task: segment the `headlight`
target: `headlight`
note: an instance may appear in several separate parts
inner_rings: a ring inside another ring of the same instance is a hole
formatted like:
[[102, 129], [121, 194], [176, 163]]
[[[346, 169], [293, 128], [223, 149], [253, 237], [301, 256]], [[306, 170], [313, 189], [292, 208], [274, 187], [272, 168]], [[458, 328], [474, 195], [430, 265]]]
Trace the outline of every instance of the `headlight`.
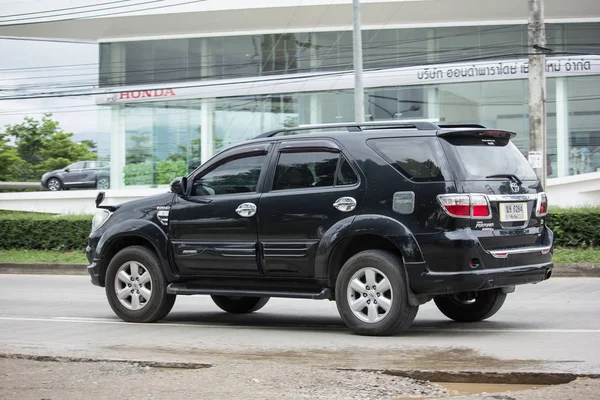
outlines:
[[103, 225], [106, 221], [112, 214], [112, 213], [107, 210], [99, 210], [94, 216], [92, 220], [92, 225], [91, 232], [93, 232]]

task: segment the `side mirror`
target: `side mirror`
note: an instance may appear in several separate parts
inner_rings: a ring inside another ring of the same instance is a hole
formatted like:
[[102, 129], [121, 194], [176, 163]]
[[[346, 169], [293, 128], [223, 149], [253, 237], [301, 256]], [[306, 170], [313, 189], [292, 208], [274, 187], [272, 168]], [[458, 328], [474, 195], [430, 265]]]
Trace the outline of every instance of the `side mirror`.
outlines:
[[70, 172], [70, 169], [69, 168], [65, 168], [64, 171], [65, 172]]
[[170, 184], [170, 191], [178, 195], [179, 196], [184, 196], [186, 195], [187, 183], [187, 177], [178, 177], [173, 180]]

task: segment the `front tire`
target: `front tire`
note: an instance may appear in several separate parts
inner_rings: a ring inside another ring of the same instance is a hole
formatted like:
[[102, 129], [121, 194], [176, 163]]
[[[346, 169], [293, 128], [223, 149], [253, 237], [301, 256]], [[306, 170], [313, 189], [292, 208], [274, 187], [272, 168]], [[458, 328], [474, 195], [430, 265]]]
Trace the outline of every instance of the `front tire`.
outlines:
[[238, 314], [251, 313], [257, 311], [266, 305], [270, 298], [268, 297], [260, 297], [228, 296], [210, 295], [215, 304], [224, 311], [231, 313]]
[[406, 280], [402, 260], [396, 255], [390, 252], [381, 250], [369, 250], [358, 253], [345, 262], [337, 278], [335, 290], [337, 308], [345, 324], [356, 334], [374, 336], [387, 336], [409, 328], [415, 318], [418, 310], [418, 306], [409, 305]]
[[53, 191], [60, 191], [62, 188], [63, 190], [63, 185], [59, 178], [52, 178], [47, 181], [47, 186], [48, 190]]
[[461, 293], [453, 295], [435, 296], [434, 301], [439, 310], [447, 317], [458, 322], [476, 322], [484, 320], [496, 314], [503, 305], [507, 295], [500, 289], [487, 290], [471, 293]]
[[165, 317], [173, 307], [176, 296], [166, 292], [167, 282], [156, 255], [146, 247], [140, 246], [130, 246], [118, 252], [111, 261], [107, 269], [105, 290], [108, 301], [115, 314], [124, 321], [142, 323], [155, 322]]

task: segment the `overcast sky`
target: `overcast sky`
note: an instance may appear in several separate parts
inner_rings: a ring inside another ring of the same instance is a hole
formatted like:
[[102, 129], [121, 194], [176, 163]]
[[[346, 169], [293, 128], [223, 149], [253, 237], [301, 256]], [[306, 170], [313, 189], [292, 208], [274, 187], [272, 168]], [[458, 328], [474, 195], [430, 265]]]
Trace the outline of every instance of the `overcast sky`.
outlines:
[[[45, 92], [54, 90], [58, 87], [79, 86], [90, 89], [98, 83], [98, 44], [63, 43], [0, 39], [0, 97], [22, 93], [26, 91]], [[24, 100], [0, 100], [0, 126], [3, 131], [6, 124], [20, 123], [27, 116], [41, 118], [44, 112], [52, 112], [55, 120], [59, 121], [64, 131], [76, 133], [78, 140], [85, 139], [94, 140], [99, 128], [98, 122], [99, 118], [109, 118], [111, 114], [96, 107], [91, 96], [71, 98], [55, 98]]]

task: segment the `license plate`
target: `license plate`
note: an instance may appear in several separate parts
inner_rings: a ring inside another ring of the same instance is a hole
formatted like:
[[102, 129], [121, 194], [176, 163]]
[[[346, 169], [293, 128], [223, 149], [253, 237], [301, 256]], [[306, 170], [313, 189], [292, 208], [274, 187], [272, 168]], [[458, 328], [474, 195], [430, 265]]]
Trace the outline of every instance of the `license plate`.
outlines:
[[526, 221], [529, 219], [527, 213], [527, 203], [501, 203], [500, 206], [500, 222]]

